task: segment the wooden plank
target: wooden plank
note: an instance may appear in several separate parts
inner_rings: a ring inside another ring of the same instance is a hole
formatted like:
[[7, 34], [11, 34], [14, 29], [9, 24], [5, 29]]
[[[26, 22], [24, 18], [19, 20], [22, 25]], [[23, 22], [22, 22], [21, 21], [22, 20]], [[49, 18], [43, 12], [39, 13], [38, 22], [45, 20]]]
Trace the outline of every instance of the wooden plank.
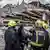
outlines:
[[[22, 13], [20, 14], [19, 15], [20, 18], [20, 16], [27, 17], [29, 18], [29, 15]], [[10, 16], [10, 18], [14, 18], [15, 19], [19, 17], [17, 17], [18, 15], [16, 16]], [[36, 19], [38, 18], [34, 17], [32, 18]], [[9, 18], [8, 16], [7, 18]], [[6, 17], [5, 16], [5, 18], [6, 18]]]
[[[26, 21], [18, 19], [15, 20], [15, 19], [12, 20], [19, 21], [25, 23], [32, 23], [32, 21]], [[4, 22], [7, 22], [11, 20], [12, 19], [4, 19]]]
[[42, 13], [38, 11], [32, 10], [31, 11], [32, 13], [36, 13], [37, 15], [42, 16]]
[[26, 11], [22, 13], [28, 14], [32, 16], [33, 16], [42, 17], [38, 15], [37, 14], [30, 11]]
[[33, 16], [30, 16], [26, 14], [22, 13], [21, 15], [22, 15], [29, 18], [33, 19], [37, 19], [35, 20], [39, 19], [35, 17], [31, 18]]
[[35, 16], [40, 17], [42, 17], [38, 15], [29, 11], [26, 11], [29, 13]]

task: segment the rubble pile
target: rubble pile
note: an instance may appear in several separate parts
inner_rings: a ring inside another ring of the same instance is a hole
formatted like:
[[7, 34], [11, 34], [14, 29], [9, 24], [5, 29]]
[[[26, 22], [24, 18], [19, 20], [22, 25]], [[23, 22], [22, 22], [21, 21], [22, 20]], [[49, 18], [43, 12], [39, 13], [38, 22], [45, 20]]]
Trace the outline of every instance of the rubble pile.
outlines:
[[[21, 13], [16, 13], [12, 14], [14, 13], [8, 14], [4, 17], [3, 16], [4, 20], [3, 21], [4, 25], [6, 25], [8, 21], [12, 19], [16, 21], [19, 20], [20, 20], [20, 23], [24, 23], [29, 24], [27, 23], [32, 24], [34, 24], [37, 19], [41, 19], [42, 21], [42, 19], [44, 12], [47, 17], [46, 18], [47, 21], [50, 17], [48, 16], [50, 16], [50, 12], [49, 9], [46, 8], [46, 10], [44, 7], [40, 7], [40, 3], [38, 2], [35, 2], [35, 1], [28, 4], [25, 3], [24, 6], [26, 7], [22, 10], [25, 10], [20, 12]], [[31, 5], [31, 6], [30, 7], [30, 5]]]

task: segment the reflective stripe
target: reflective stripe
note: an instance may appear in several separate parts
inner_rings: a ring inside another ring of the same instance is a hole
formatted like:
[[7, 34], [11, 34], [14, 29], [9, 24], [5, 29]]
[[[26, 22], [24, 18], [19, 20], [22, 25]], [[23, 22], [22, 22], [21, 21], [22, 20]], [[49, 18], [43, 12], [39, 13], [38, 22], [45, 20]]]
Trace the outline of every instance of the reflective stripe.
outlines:
[[45, 40], [45, 36], [44, 31], [36, 31], [36, 43], [38, 43], [38, 34], [40, 36], [44, 36], [44, 40]]
[[36, 43], [38, 43], [38, 32], [36, 32]]
[[40, 47], [44, 45], [42, 44], [38, 44], [34, 42], [29, 42], [30, 45], [31, 43], [31, 45]]
[[[43, 33], [45, 32], [42, 31], [36, 31], [36, 42], [31, 42], [32, 45], [37, 46], [42, 46], [44, 44], [40, 43], [42, 44], [37, 44], [39, 43], [38, 39], [39, 41], [39, 36], [44, 36], [44, 39], [45, 41], [45, 37]], [[40, 32], [40, 33], [39, 34], [39, 32]]]

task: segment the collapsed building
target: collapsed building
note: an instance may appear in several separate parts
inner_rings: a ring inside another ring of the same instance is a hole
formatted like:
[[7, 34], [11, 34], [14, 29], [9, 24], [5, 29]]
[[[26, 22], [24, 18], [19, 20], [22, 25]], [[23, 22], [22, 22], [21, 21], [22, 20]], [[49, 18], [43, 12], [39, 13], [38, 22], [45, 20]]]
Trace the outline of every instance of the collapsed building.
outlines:
[[[12, 12], [11, 10], [11, 6], [10, 9], [10, 13], [6, 13], [5, 17], [3, 16], [1, 17], [5, 19], [2, 21], [6, 24], [3, 25], [7, 25], [7, 22], [12, 19], [16, 21], [19, 20], [20, 20], [20, 23], [28, 24], [29, 25], [33, 25], [37, 19], [39, 19], [47, 21], [49, 25], [50, 17], [50, 10], [47, 8], [42, 7], [45, 6], [45, 5], [41, 4], [38, 0], [36, 1], [37, 0], [33, 1], [32, 2], [27, 4], [23, 2], [22, 3], [19, 7], [18, 5], [18, 8], [22, 7], [24, 7], [19, 10], [20, 12]], [[40, 5], [44, 5], [42, 6]], [[5, 7], [7, 7], [6, 5]], [[20, 11], [21, 9], [22, 11]]]

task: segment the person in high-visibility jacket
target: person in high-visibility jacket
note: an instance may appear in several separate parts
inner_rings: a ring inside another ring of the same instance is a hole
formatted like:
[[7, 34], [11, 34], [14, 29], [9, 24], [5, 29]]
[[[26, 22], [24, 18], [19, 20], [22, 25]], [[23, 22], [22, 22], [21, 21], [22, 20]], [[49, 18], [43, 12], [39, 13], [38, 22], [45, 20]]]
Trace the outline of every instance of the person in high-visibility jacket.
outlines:
[[5, 50], [21, 50], [20, 47], [19, 38], [18, 33], [16, 29], [16, 26], [18, 22], [13, 21], [15, 20], [10, 20], [8, 23], [8, 28], [5, 32], [4, 36], [5, 44]]
[[[46, 31], [46, 28], [48, 28], [48, 26], [47, 25], [45, 25], [45, 23], [43, 22], [44, 21], [38, 20], [35, 22], [35, 24], [37, 28], [37, 30], [34, 30], [34, 32], [33, 32], [33, 38], [32, 38], [32, 41], [30, 43], [33, 46], [33, 49], [37, 50], [38, 49], [38, 50], [41, 50], [41, 48], [43, 48], [43, 50], [48, 50], [48, 39], [50, 38], [48, 37], [48, 32]], [[45, 44], [47, 44], [45, 45]], [[46, 42], [46, 43], [45, 43]], [[46, 47], [47, 46], [47, 47]]]
[[48, 50], [49, 46], [49, 34], [47, 30], [45, 29], [48, 29], [48, 25], [46, 23], [45, 24], [43, 20], [43, 30], [45, 31], [46, 35], [44, 43], [44, 46], [43, 50]]

